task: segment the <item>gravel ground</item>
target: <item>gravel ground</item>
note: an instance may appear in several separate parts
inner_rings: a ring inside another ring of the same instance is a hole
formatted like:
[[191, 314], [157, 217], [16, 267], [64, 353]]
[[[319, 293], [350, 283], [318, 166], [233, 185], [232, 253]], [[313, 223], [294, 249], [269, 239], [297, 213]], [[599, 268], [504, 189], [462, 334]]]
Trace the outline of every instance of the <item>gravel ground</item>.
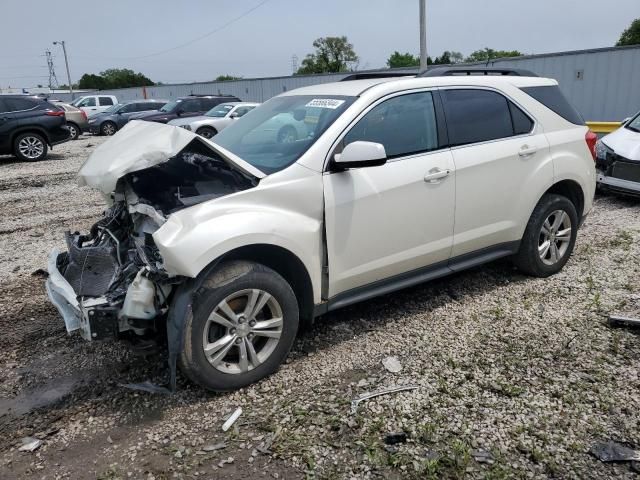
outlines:
[[[61, 320], [45, 298], [41, 269], [52, 246], [63, 246], [63, 231], [87, 229], [102, 211], [100, 195], [76, 186], [74, 173], [101, 138], [87, 137], [58, 146], [46, 161], [29, 165], [1, 156], [0, 276], [2, 280], [0, 358], [0, 478], [232, 478], [635, 478], [629, 464], [603, 464], [588, 453], [594, 441], [612, 439], [640, 447], [640, 338], [633, 330], [608, 328], [605, 321], [609, 311], [640, 316], [640, 201], [616, 197], [597, 197], [595, 208], [581, 231], [575, 253], [563, 272], [547, 280], [527, 278], [515, 272], [508, 262], [500, 262], [351, 307], [323, 319], [300, 337], [287, 364], [275, 375], [256, 385], [228, 395], [208, 394], [180, 377], [178, 394], [167, 396], [127, 391], [121, 383], [164, 380], [166, 373], [162, 352], [141, 358], [121, 343], [87, 343], [66, 334]], [[413, 384], [419, 388], [362, 402], [354, 415], [350, 411], [350, 400], [366, 391]], [[22, 437], [39, 437], [43, 443], [33, 454], [19, 451]], [[234, 428], [223, 434], [221, 424], [240, 405], [244, 411]], [[401, 364], [401, 371], [390, 374], [381, 361], [395, 355]]]

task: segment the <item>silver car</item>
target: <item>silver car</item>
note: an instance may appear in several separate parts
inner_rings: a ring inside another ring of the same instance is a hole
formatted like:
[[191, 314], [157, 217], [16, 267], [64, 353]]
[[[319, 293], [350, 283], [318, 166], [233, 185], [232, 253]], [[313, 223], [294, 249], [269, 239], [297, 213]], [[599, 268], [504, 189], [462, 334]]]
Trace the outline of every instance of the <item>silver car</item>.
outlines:
[[169, 125], [179, 126], [188, 130], [196, 133], [207, 139], [211, 138], [228, 126], [236, 119], [241, 117], [259, 105], [259, 103], [237, 102], [230, 102], [220, 104], [208, 111], [205, 115], [196, 117], [181, 118], [170, 121]]

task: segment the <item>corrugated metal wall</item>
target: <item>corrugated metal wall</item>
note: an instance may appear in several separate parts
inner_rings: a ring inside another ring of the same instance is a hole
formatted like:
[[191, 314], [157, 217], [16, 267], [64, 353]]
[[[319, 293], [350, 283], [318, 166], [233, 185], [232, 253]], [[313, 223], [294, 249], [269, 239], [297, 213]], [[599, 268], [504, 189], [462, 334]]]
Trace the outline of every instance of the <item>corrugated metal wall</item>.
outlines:
[[619, 121], [640, 111], [640, 46], [628, 48], [603, 49], [579, 52], [570, 52], [552, 55], [544, 55], [492, 62], [492, 65], [528, 69], [541, 76], [553, 78], [558, 81], [563, 92], [571, 102], [583, 115], [586, 119], [596, 121]]
[[[640, 46], [629, 47], [612, 48], [523, 57], [494, 61], [489, 65], [528, 69], [539, 75], [557, 79], [563, 92], [588, 121], [619, 121], [637, 112], [640, 108]], [[326, 74], [328, 75], [296, 76], [250, 79], [236, 81], [165, 85], [147, 87], [147, 98], [170, 99], [191, 94], [232, 94], [245, 101], [262, 102], [285, 91], [309, 85], [338, 81], [349, 74]], [[143, 88], [130, 88], [100, 92], [116, 95], [121, 102], [143, 98]], [[58, 98], [65, 99], [69, 96], [55, 94]]]

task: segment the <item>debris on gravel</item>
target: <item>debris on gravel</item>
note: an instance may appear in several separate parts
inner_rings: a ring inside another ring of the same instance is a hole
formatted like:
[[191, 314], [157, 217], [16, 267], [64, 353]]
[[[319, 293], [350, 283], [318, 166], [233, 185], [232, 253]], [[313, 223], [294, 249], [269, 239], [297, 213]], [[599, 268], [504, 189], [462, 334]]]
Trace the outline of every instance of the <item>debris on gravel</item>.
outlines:
[[[640, 317], [640, 200], [626, 197], [600, 196], [578, 236], [575, 252], [562, 272], [547, 279], [532, 279], [520, 274], [505, 260], [336, 311], [319, 320], [299, 337], [287, 363], [273, 376], [233, 393], [211, 395], [180, 377], [175, 395], [153, 395], [118, 387], [148, 381], [159, 386], [168, 376], [164, 352], [138, 357], [122, 342], [86, 342], [66, 332], [62, 321], [45, 296], [43, 275], [30, 273], [45, 268], [47, 255], [53, 247], [64, 248], [64, 230], [87, 230], [105, 208], [101, 194], [76, 184], [75, 172], [103, 137], [84, 137], [55, 147], [45, 162], [21, 163], [10, 157], [0, 157], [0, 278], [3, 282], [0, 309], [0, 479], [57, 478], [226, 478], [356, 478], [635, 478], [636, 463], [601, 462], [589, 450], [601, 439], [615, 439], [624, 446], [640, 445], [640, 340], [637, 330], [609, 328], [607, 318], [612, 311]], [[368, 393], [409, 386], [411, 390], [365, 397], [351, 414], [352, 401]], [[38, 449], [30, 454], [19, 450], [25, 436], [42, 441]], [[387, 446], [385, 436], [396, 431], [406, 433], [406, 442]], [[402, 370], [392, 374], [380, 361], [396, 355]], [[239, 406], [243, 412], [227, 432], [219, 427]]]

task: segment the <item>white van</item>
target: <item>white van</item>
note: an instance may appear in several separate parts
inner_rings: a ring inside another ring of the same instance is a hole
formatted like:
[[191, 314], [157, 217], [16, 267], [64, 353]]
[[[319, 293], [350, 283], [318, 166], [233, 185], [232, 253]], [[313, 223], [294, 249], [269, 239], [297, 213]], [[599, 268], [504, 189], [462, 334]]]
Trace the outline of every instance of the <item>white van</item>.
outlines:
[[118, 103], [116, 96], [110, 95], [87, 95], [78, 98], [71, 102], [72, 105], [82, 110], [90, 117], [96, 114], [104, 111], [108, 108]]

